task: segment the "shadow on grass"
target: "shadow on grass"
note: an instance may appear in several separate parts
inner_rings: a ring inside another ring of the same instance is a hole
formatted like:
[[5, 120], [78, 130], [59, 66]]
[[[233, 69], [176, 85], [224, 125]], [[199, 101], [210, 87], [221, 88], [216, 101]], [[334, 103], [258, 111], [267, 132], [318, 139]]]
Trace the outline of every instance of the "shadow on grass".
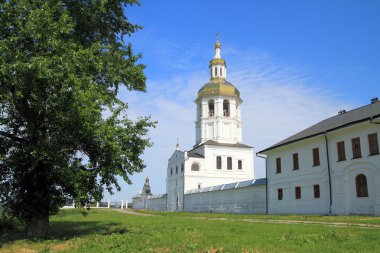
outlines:
[[[116, 222], [102, 223], [94, 221], [50, 221], [49, 230], [49, 234], [47, 238], [41, 239], [29, 239], [31, 241], [59, 240], [67, 240], [76, 237], [80, 237], [92, 234], [110, 235], [111, 234], [123, 234], [128, 232], [128, 229]], [[20, 227], [16, 229], [11, 230], [6, 233], [0, 235], [0, 250], [4, 243], [11, 243], [18, 240], [28, 239], [25, 233]]]

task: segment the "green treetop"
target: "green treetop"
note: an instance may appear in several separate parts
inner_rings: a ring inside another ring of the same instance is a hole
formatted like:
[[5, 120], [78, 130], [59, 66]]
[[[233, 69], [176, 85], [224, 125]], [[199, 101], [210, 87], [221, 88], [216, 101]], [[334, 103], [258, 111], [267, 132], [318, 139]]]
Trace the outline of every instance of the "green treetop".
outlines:
[[152, 145], [146, 135], [149, 128], [156, 124], [148, 118], [140, 118], [135, 121], [128, 120], [126, 113], [127, 104], [116, 97], [122, 85], [129, 90], [145, 91], [144, 65], [138, 64], [140, 55], [133, 55], [132, 46], [123, 41], [141, 27], [129, 22], [125, 14], [133, 4], [140, 4], [133, 0], [0, 0], [0, 200], [3, 204], [7, 213], [18, 218], [26, 224], [28, 235], [33, 237], [47, 235], [49, 216], [57, 212], [69, 197], [82, 205], [91, 200], [101, 200], [104, 186], [110, 191], [113, 186], [120, 190], [116, 177], [121, 176], [126, 182], [130, 183], [129, 175], [135, 172], [141, 172], [145, 166], [140, 157], [146, 147]]

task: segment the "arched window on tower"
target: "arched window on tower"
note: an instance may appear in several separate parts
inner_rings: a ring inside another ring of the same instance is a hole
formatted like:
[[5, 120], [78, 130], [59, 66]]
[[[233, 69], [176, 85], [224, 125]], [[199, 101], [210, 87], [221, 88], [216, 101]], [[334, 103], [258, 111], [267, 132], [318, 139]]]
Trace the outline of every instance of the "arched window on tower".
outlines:
[[191, 171], [199, 171], [199, 164], [197, 163], [193, 163], [191, 166]]
[[230, 116], [230, 109], [229, 102], [228, 100], [224, 100], [223, 103], [223, 116]]
[[215, 67], [214, 71], [215, 69], [215, 78], [217, 75], [217, 67]]
[[222, 68], [220, 68], [220, 76], [222, 76]]
[[367, 180], [365, 175], [361, 174], [358, 174], [355, 179], [356, 183], [356, 187], [357, 197], [368, 197], [368, 193]]
[[214, 100], [211, 100], [208, 102], [209, 114], [210, 117], [214, 116]]

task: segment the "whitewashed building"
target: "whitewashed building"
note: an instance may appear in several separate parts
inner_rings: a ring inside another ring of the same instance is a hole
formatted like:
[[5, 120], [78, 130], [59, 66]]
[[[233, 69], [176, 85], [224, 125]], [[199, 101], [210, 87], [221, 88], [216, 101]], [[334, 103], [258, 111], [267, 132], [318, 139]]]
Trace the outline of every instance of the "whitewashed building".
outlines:
[[266, 156], [268, 212], [272, 214], [297, 213], [338, 214], [361, 214], [380, 215], [380, 161], [379, 148], [380, 122], [380, 104], [377, 99], [372, 99], [371, 104], [349, 111], [341, 111], [338, 115], [322, 121], [258, 153]]
[[218, 40], [215, 45], [215, 56], [210, 62], [209, 66], [210, 72], [210, 81], [201, 87], [195, 100], [196, 105], [196, 120], [195, 124], [196, 132], [195, 145], [190, 151], [181, 151], [178, 146], [168, 161], [167, 174], [167, 211], [182, 211], [186, 205], [184, 198], [186, 192], [193, 189], [199, 189], [207, 187], [252, 179], [254, 178], [253, 169], [253, 148], [242, 143], [241, 99], [238, 89], [232, 84], [226, 81], [227, 71], [227, 66], [225, 60], [221, 58], [221, 46]]

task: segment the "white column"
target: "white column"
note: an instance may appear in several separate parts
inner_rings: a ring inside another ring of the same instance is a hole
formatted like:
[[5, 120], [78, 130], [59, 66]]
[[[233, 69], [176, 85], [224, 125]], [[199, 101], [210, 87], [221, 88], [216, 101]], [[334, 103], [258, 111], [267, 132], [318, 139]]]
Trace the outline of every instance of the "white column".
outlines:
[[96, 202], [96, 206], [98, 209], [99, 205], [99, 202]]
[[124, 201], [125, 200], [121, 200], [121, 209], [123, 209]]
[[107, 208], [110, 208], [110, 199], [108, 200], [108, 204]]

